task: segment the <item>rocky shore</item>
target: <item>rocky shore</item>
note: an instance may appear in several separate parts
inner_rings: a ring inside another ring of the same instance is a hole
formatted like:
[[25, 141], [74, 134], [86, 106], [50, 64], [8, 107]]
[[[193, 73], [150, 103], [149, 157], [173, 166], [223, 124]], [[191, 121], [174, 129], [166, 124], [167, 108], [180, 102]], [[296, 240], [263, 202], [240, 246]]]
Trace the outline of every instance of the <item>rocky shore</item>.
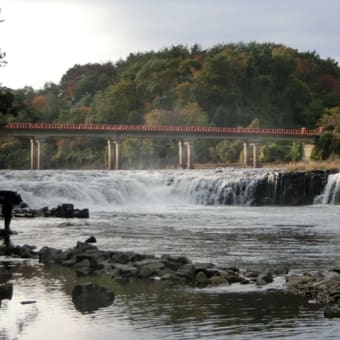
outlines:
[[[340, 317], [340, 269], [310, 272], [299, 275], [295, 275], [285, 272], [272, 270], [260, 271], [243, 269], [225, 266], [217, 266], [211, 263], [195, 263], [186, 257], [164, 254], [159, 257], [152, 255], [139, 254], [131, 251], [108, 251], [100, 250], [94, 244], [88, 243], [97, 241], [92, 237], [86, 242], [77, 242], [76, 246], [66, 250], [44, 247], [37, 251], [30, 245], [4, 247], [0, 248], [0, 255], [6, 255], [23, 258], [33, 258], [46, 265], [56, 265], [65, 266], [73, 269], [78, 277], [106, 275], [111, 275], [113, 279], [120, 280], [138, 279], [145, 280], [164, 280], [173, 285], [188, 285], [201, 288], [209, 286], [228, 285], [235, 284], [265, 286], [273, 282], [277, 276], [285, 277], [286, 285], [285, 290], [290, 293], [304, 295], [310, 302], [318, 303], [325, 306], [325, 317]], [[0, 277], [6, 274], [6, 268], [0, 264]], [[4, 294], [10, 294], [5, 288]]]

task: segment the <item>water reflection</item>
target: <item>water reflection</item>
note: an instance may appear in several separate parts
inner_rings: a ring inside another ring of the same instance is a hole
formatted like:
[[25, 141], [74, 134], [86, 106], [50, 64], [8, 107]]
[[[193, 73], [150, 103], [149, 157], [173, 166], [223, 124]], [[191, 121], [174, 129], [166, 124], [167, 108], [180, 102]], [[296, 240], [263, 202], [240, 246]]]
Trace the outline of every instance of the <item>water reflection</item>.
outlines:
[[92, 313], [101, 308], [105, 308], [113, 304], [114, 298], [114, 293], [108, 289], [102, 286], [90, 282], [82, 284], [77, 284], [72, 291], [72, 301], [75, 307], [79, 312], [84, 313]]
[[[229, 335], [234, 339], [277, 337], [287, 337], [291, 334], [300, 335], [305, 339], [321, 337], [330, 325], [340, 331], [335, 322], [323, 318], [319, 306], [309, 304], [305, 299], [278, 291], [254, 291], [231, 293], [227, 287], [216, 289], [195, 289], [173, 286], [165, 282], [133, 280], [129, 282], [115, 282], [108, 276], [97, 277], [92, 283], [107, 289], [115, 294], [115, 303], [82, 308], [71, 300], [75, 285], [89, 282], [89, 278], [77, 278], [72, 270], [56, 266], [44, 267], [34, 262], [14, 263], [12, 281], [15, 287], [15, 293], [12, 300], [6, 301], [0, 309], [0, 334], [6, 334], [5, 339], [58, 339], [92, 339], [99, 336], [103, 339], [111, 339], [117, 337], [124, 339], [160, 339], [194, 339], [201, 338], [222, 339]], [[20, 305], [24, 300], [35, 300], [36, 304]], [[50, 335], [51, 327], [56, 330], [54, 335]], [[334, 336], [329, 334], [330, 340]]]

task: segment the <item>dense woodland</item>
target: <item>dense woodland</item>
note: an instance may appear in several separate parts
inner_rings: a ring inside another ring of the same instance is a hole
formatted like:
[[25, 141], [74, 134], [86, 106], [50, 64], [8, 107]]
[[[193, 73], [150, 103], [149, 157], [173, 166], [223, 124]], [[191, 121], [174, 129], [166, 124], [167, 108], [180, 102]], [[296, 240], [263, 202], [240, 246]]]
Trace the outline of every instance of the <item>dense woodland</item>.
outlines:
[[[301, 52], [279, 44], [267, 43], [239, 43], [218, 45], [206, 50], [197, 45], [191, 47], [175, 46], [157, 51], [131, 54], [125, 59], [115, 63], [75, 65], [64, 74], [59, 84], [49, 83], [39, 90], [28, 87], [14, 91], [3, 86], [0, 91], [0, 118], [3, 123], [10, 121], [28, 122], [91, 123], [170, 125], [232, 126], [248, 127], [297, 128], [304, 127], [312, 129], [323, 125], [324, 131], [313, 154], [315, 159], [326, 159], [340, 156], [340, 69], [336, 61], [329, 59], [323, 60], [314, 52]], [[45, 144], [45, 168], [97, 168], [104, 167], [106, 140], [52, 139]], [[167, 167], [176, 164], [177, 142], [172, 140], [161, 141], [128, 139], [123, 142], [123, 168]], [[194, 147], [194, 161], [200, 163], [209, 162], [232, 163], [240, 161], [241, 143], [236, 141], [197, 141]], [[29, 161], [29, 143], [28, 139], [2, 138], [0, 142], [0, 168], [27, 168]], [[282, 161], [296, 161], [301, 157], [300, 144], [270, 143], [261, 147], [261, 160], [265, 162]]]

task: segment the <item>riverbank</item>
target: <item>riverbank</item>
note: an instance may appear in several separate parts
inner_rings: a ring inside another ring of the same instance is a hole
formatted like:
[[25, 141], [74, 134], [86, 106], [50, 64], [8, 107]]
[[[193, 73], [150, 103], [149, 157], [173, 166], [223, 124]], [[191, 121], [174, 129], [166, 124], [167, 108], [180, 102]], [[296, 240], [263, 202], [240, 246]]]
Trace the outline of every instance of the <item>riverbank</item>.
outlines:
[[336, 171], [340, 171], [340, 160], [335, 160], [331, 161], [316, 161], [302, 162], [288, 163], [278, 164], [280, 165], [274, 164], [269, 164], [268, 167], [271, 168], [281, 168], [286, 170], [287, 171], [291, 172], [300, 170], [307, 171], [323, 170]]
[[[340, 160], [329, 160], [325, 161], [312, 161], [304, 162], [302, 161], [298, 162], [282, 163], [278, 162], [270, 163], [261, 163], [260, 167], [264, 168], [275, 169], [280, 169], [285, 170], [289, 172], [298, 171], [312, 171], [319, 170], [340, 171]], [[195, 169], [202, 169], [202, 170], [206, 169], [227, 168], [245, 168], [244, 164], [238, 163], [228, 163], [230, 164], [222, 163], [195, 163], [194, 166]], [[247, 167], [251, 169], [251, 166]]]

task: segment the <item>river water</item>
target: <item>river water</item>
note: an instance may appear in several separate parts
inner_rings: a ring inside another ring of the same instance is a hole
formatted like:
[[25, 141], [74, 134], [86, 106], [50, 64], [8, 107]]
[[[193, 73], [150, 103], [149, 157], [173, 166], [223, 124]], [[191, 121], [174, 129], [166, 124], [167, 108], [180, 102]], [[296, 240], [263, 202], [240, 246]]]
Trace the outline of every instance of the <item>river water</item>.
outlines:
[[[332, 203], [332, 197], [340, 191], [340, 174], [331, 175], [323, 196], [317, 197], [314, 205], [298, 207], [250, 206], [252, 187], [257, 180], [272, 170], [219, 169], [198, 171], [0, 171], [0, 189], [17, 190], [32, 208], [53, 207], [63, 203], [73, 203], [76, 208], [90, 208], [90, 219], [19, 218], [12, 220], [12, 228], [19, 234], [12, 236], [12, 243], [20, 245], [27, 244], [34, 245], [39, 249], [45, 245], [64, 249], [75, 246], [78, 240], [83, 241], [91, 235], [95, 235], [99, 249], [114, 250], [131, 250], [141, 253], [160, 255], [164, 253], [189, 256], [190, 260], [251, 269], [269, 269], [275, 272], [299, 272], [340, 267], [340, 207]], [[88, 313], [79, 312], [72, 302], [71, 293], [76, 282], [80, 280], [68, 269], [56, 267], [47, 268], [33, 260], [27, 261], [1, 258], [10, 263], [13, 274], [14, 293], [12, 300], [3, 300], [0, 309], [0, 339], [124, 339], [263, 339], [267, 338], [290, 339], [338, 339], [340, 332], [339, 321], [324, 318], [321, 306], [308, 302], [304, 298], [284, 293], [284, 278], [278, 276], [272, 284], [264, 288], [248, 285], [232, 285], [200, 289], [172, 286], [164, 282], [117, 282], [108, 277], [97, 278], [97, 282], [115, 291], [114, 305]], [[235, 200], [238, 205], [221, 206], [217, 203], [219, 192], [230, 182], [242, 183], [246, 188]]]

